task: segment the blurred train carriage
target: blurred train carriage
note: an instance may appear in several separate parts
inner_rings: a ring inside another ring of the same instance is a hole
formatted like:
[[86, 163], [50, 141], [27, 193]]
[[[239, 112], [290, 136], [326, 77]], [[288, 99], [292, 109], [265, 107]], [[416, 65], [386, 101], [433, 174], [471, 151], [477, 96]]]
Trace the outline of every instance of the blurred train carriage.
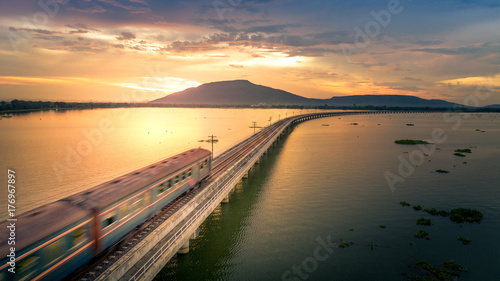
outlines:
[[16, 249], [15, 274], [8, 272], [10, 247], [8, 243], [9, 232], [7, 220], [0, 225], [0, 252], [2, 259], [0, 266], [0, 280], [60, 280], [118, 241], [136, 227], [152, 217], [166, 205], [194, 186], [211, 172], [211, 151], [199, 148], [190, 150], [119, 177], [90, 189], [25, 213], [17, 217], [16, 228], [16, 244], [12, 246]]

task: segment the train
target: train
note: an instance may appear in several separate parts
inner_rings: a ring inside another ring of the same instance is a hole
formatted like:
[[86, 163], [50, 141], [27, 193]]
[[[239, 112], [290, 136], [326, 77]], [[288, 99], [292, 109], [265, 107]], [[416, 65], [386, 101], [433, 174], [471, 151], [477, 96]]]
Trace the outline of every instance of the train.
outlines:
[[[0, 226], [0, 250], [1, 256], [0, 281], [47, 280], [61, 280], [119, 241], [134, 229], [152, 217], [168, 204], [196, 185], [210, 174], [212, 167], [211, 151], [197, 147], [129, 173], [58, 201], [39, 207], [16, 217], [17, 222], [4, 221]], [[8, 240], [13, 231], [15, 239]], [[10, 240], [14, 240], [15, 245], [11, 245]], [[11, 232], [13, 224], [15, 229]]]

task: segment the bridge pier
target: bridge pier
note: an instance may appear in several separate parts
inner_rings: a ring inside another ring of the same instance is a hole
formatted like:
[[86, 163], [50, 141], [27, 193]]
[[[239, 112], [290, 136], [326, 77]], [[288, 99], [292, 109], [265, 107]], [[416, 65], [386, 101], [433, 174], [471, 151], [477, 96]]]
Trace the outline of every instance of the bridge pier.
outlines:
[[189, 238], [181, 247], [178, 251], [177, 254], [182, 254], [180, 255], [188, 254], [189, 252]]
[[225, 204], [229, 203], [229, 194], [228, 194], [222, 199], [221, 203], [223, 204]]

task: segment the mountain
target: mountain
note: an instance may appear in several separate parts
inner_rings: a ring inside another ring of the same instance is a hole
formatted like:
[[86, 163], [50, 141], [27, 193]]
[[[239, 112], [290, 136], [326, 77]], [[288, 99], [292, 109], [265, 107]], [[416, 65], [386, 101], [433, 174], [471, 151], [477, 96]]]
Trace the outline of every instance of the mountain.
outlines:
[[232, 81], [227, 81], [207, 83], [194, 88], [190, 88], [152, 101], [150, 103], [161, 104], [196, 105], [295, 105], [310, 104], [313, 100], [306, 98], [281, 90], [254, 84], [246, 80], [236, 80]]
[[413, 96], [397, 95], [371, 95], [343, 96], [333, 97], [329, 99], [311, 99], [300, 96], [281, 90], [254, 84], [246, 80], [235, 80], [233, 81], [222, 81], [203, 84], [194, 88], [190, 88], [152, 101], [149, 103], [159, 104], [182, 105], [197, 106], [195, 105], [248, 106], [269, 106], [290, 105], [321, 106], [325, 105], [332, 106], [376, 106], [399, 107], [444, 107], [448, 108], [458, 105], [442, 100], [428, 100]]
[[485, 106], [482, 108], [495, 109], [500, 109], [500, 104], [495, 104], [491, 105]]
[[441, 100], [434, 99], [430, 100], [424, 99], [417, 97], [413, 96], [397, 95], [359, 95], [355, 96], [351, 96], [333, 97], [328, 100], [327, 104], [333, 104], [337, 106], [368, 106], [409, 107], [452, 107], [456, 104]]

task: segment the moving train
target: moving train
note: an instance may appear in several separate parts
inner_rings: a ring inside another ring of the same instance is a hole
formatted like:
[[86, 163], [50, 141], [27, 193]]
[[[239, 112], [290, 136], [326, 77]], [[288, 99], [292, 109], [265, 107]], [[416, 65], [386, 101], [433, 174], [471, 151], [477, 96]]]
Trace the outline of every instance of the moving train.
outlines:
[[[8, 245], [11, 232], [8, 227], [12, 223], [7, 221], [0, 224], [0, 280], [18, 281], [25, 280], [60, 280], [118, 241], [136, 227], [152, 217], [166, 205], [197, 185], [199, 181], [211, 173], [211, 151], [199, 148], [190, 150], [124, 175], [84, 191], [17, 216], [15, 224], [15, 245]], [[15, 248], [15, 273], [9, 272], [12, 265], [9, 255], [12, 256], [11, 246]]]

